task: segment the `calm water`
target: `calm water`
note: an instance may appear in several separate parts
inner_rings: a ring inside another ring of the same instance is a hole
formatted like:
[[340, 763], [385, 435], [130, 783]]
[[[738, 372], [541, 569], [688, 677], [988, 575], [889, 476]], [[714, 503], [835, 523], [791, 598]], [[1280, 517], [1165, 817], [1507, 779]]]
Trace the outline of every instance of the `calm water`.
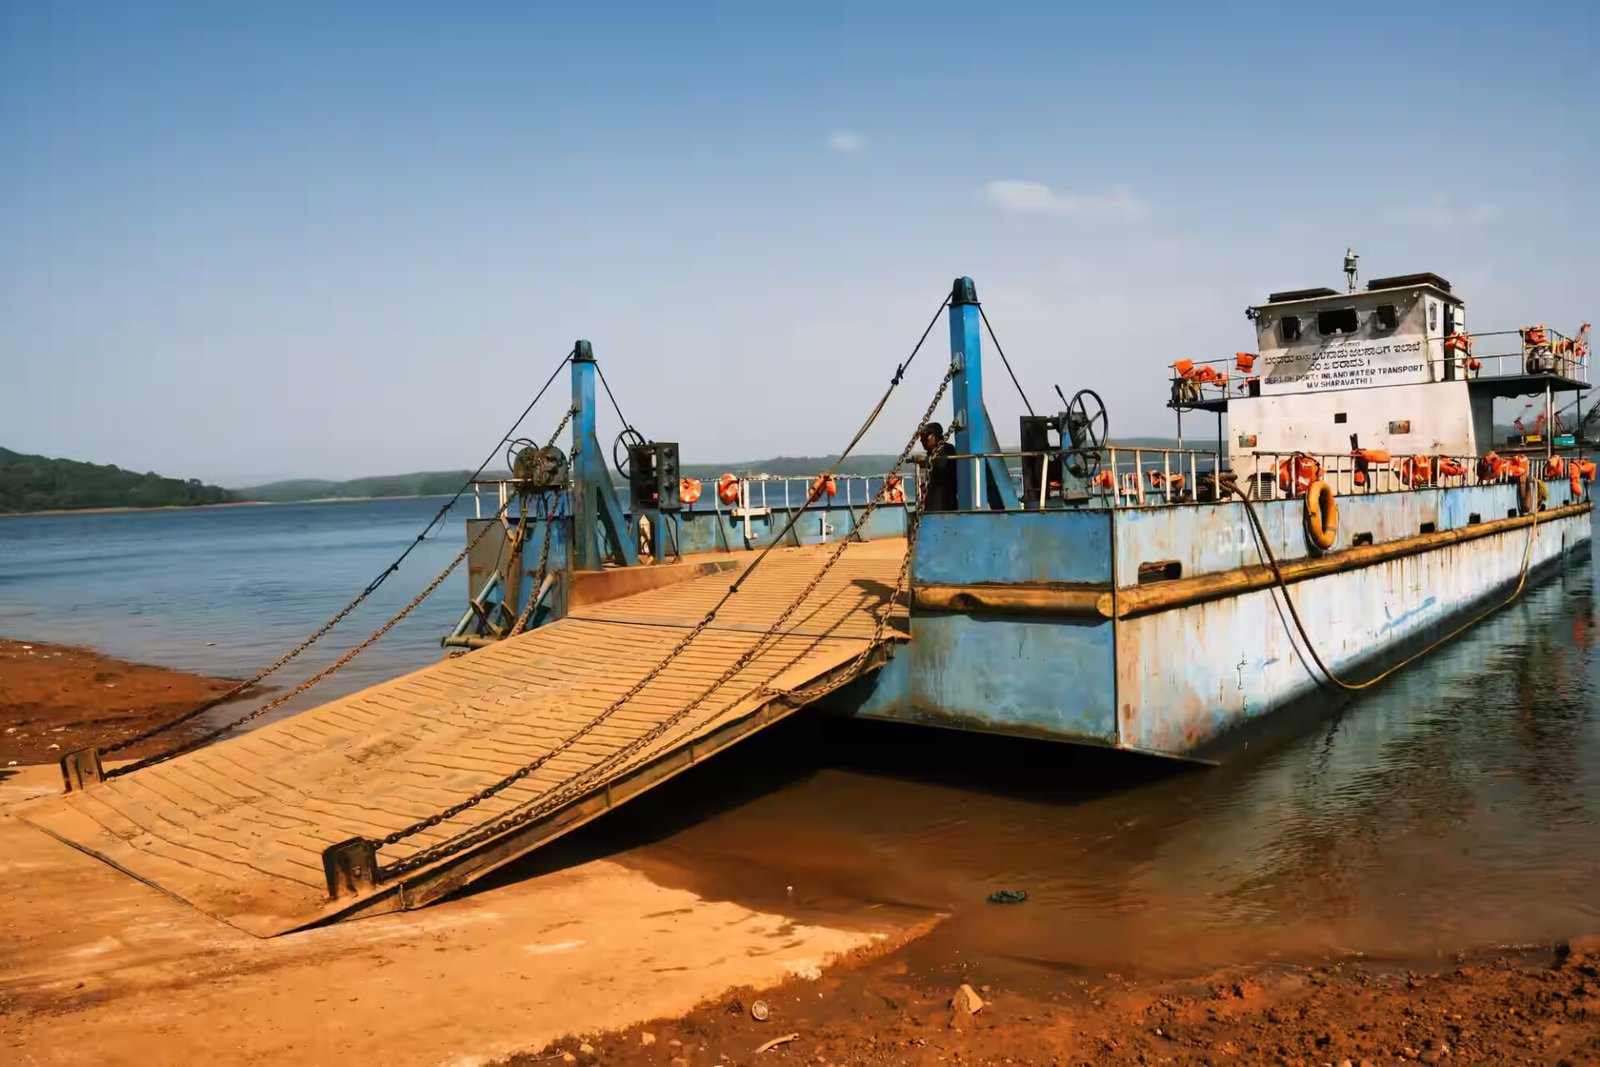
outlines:
[[[1445, 649], [1356, 701], [1305, 717], [1285, 738], [1241, 752], [1217, 770], [1185, 771], [1143, 758], [897, 726], [800, 717], [753, 739], [584, 831], [522, 870], [605, 853], [701, 891], [762, 906], [846, 913], [887, 905], [950, 911], [952, 920], [912, 951], [1071, 968], [1174, 970], [1233, 960], [1350, 953], [1409, 959], [1484, 944], [1523, 943], [1600, 930], [1600, 654], [1596, 647], [1594, 567], [1586, 558]], [[0, 519], [0, 635], [88, 644], [120, 656], [212, 673], [242, 674], [270, 659], [344, 603], [402, 548], [442, 501], [397, 500], [194, 511]], [[438, 636], [459, 618], [467, 581], [455, 576], [428, 603], [329, 687], [330, 694], [435, 661]], [[412, 560], [303, 670], [312, 671], [402, 606], [460, 547], [462, 510]], [[1029, 903], [1005, 908], [982, 901], [995, 888], [1026, 888]]]

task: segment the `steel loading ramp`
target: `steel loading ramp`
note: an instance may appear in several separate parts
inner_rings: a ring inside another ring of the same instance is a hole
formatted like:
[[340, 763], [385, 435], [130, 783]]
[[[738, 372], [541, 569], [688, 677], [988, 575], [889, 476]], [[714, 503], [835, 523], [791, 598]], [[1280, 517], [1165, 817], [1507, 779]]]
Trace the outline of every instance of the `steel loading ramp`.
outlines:
[[[19, 818], [239, 928], [265, 937], [336, 918], [423, 906], [555, 838], [804, 705], [816, 691], [880, 663], [888, 642], [904, 638], [904, 623], [890, 602], [906, 550], [903, 539], [849, 545], [836, 565], [823, 573], [835, 545], [776, 551], [749, 577], [712, 623], [636, 697], [575, 738], [674, 649], [742, 571], [725, 572], [581, 609], [575, 616], [80, 791], [20, 806]], [[377, 852], [379, 865], [426, 861], [337, 899], [330, 898], [323, 850], [356, 836], [376, 840], [439, 812], [555, 750], [553, 758], [501, 793]], [[539, 816], [433, 859], [462, 835], [531, 809]], [[753, 648], [756, 656], [692, 713], [682, 711]], [[821, 579], [778, 631], [772, 625], [819, 574]]]

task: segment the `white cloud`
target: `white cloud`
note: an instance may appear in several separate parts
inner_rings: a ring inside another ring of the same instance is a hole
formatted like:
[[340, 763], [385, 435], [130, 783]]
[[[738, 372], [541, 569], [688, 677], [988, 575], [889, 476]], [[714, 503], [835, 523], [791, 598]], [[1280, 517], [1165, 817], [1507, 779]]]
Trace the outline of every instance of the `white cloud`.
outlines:
[[830, 133], [827, 139], [828, 147], [833, 151], [844, 154], [856, 153], [864, 150], [867, 145], [865, 137], [857, 132], [840, 130]]
[[1437, 230], [1452, 230], [1482, 226], [1494, 220], [1499, 214], [1498, 206], [1490, 203], [1462, 204], [1443, 194], [1437, 194], [1425, 205], [1404, 210], [1400, 215], [1402, 221]]
[[998, 179], [986, 183], [983, 196], [991, 205], [1008, 212], [1041, 214], [1086, 220], [1112, 220], [1131, 221], [1147, 218], [1151, 212], [1148, 203], [1135, 197], [1125, 189], [1115, 187], [1102, 195], [1086, 195], [1058, 191], [1041, 182], [1019, 179]]

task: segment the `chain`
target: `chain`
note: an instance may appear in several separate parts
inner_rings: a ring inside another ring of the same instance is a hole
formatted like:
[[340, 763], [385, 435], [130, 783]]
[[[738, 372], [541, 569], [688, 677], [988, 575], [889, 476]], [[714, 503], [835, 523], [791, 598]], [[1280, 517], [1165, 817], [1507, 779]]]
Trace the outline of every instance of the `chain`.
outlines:
[[197, 717], [259, 684], [263, 680], [297, 657], [338, 625], [376, 589], [377, 585], [370, 585], [342, 609], [308, 637], [282, 655], [268, 667], [230, 689], [173, 719], [157, 725], [138, 734], [120, 740], [103, 748], [101, 754], [110, 754], [130, 747], [174, 728]]
[[[265, 668], [244, 681], [187, 712], [135, 735], [117, 741], [99, 750], [105, 755], [126, 749], [192, 720], [254, 687], [300, 655], [339, 624], [397, 571], [412, 551], [445, 516], [492, 460], [496, 452], [492, 451], [395, 560], [342, 609], [309, 636]], [[546, 392], [561, 370], [573, 358], [570, 350], [560, 361], [542, 387], [502, 438], [502, 443], [509, 440]], [[563, 427], [576, 409], [569, 408]]]
[[230, 722], [166, 751], [106, 772], [105, 778], [115, 777], [168, 760], [200, 747], [281, 706], [344, 667], [387, 633], [433, 593], [497, 524], [494, 520], [505, 514], [503, 506], [455, 557], [410, 603], [359, 644], [355, 646], [324, 669], [277, 698]]
[[[672, 729], [736, 676], [760, 654], [838, 562], [853, 540], [845, 537], [826, 562], [761, 637], [695, 699], [595, 765], [552, 787], [523, 809], [378, 868], [376, 875], [380, 882], [455, 853], [529, 821], [565, 802], [567, 797], [598, 776], [603, 775]], [[451, 819], [518, 782], [587, 736], [658, 677], [713, 621], [727, 596], [705, 615], [665, 657], [623, 695], [548, 752], [463, 801], [382, 839], [383, 844], [392, 844]], [[897, 472], [909, 458], [922, 428], [932, 417], [956, 373], [952, 365], [893, 469]], [[887, 480], [856, 522], [858, 530], [886, 497]], [[874, 638], [880, 640], [893, 604], [881, 615]], [[901, 582], [909, 565], [909, 547], [901, 568]], [[749, 574], [749, 570], [730, 587], [729, 596]], [[771, 692], [763, 686], [757, 693]], [[865, 662], [864, 654], [855, 663]]]
[[[543, 544], [529, 599], [525, 607], [506, 636], [514, 637], [524, 632], [536, 608], [547, 571], [552, 531], [556, 516], [552, 507], [546, 514]], [[546, 449], [552, 448], [578, 409], [571, 406], [545, 445]]]
[[551, 536], [556, 516], [552, 513], [546, 515], [543, 542], [537, 570], [533, 575], [533, 582], [528, 602], [508, 633], [507, 638], [515, 637], [524, 632], [539, 602], [541, 588], [546, 576], [551, 542]]

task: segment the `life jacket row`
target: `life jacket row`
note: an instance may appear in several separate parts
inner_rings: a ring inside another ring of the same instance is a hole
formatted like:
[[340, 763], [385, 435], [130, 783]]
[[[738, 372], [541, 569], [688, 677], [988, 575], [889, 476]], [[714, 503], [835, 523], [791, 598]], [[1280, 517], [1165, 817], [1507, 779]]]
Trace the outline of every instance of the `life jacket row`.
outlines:
[[[742, 482], [738, 477], [730, 473], [721, 476], [716, 484], [718, 498], [722, 504], [732, 506], [739, 502]], [[838, 491], [836, 479], [831, 475], [824, 474], [815, 479], [811, 487], [808, 503], [814, 502], [824, 496], [831, 498], [836, 496]], [[888, 475], [883, 484], [883, 494], [885, 502], [902, 505], [906, 500], [902, 478], [897, 475]], [[699, 479], [681, 478], [679, 482], [679, 496], [682, 503], [691, 505], [700, 500], [703, 493], [703, 485]]]

